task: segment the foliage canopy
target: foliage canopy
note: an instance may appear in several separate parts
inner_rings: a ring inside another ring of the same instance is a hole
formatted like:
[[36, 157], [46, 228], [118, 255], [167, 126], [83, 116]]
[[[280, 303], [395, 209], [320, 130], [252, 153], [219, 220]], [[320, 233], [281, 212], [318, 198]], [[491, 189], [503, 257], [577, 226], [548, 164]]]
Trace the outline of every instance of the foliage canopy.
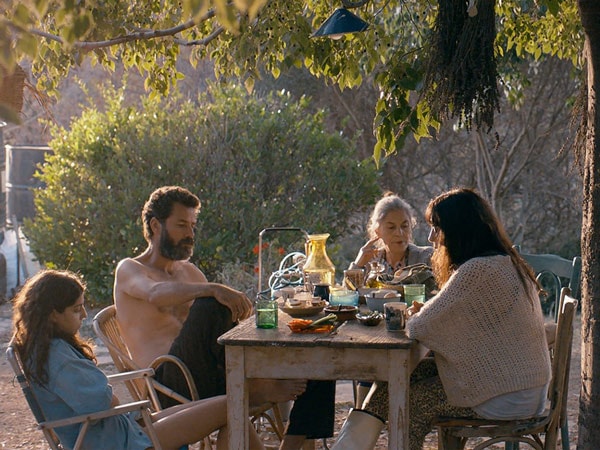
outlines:
[[50, 146], [55, 152], [49, 156], [40, 177], [46, 187], [35, 194], [36, 218], [25, 222], [25, 231], [34, 253], [46, 267], [68, 268], [85, 273], [92, 297], [99, 302], [111, 300], [113, 275], [116, 264], [120, 259], [140, 253], [147, 246], [142, 235], [140, 214], [144, 202], [157, 186], [174, 184], [182, 185], [198, 195], [202, 202], [197, 240], [193, 261], [211, 277], [227, 262], [238, 261], [248, 264], [251, 274], [256, 257], [253, 252], [260, 230], [268, 225], [301, 227], [311, 232], [328, 232], [335, 236], [345, 230], [349, 215], [356, 210], [356, 205], [370, 204], [379, 193], [373, 163], [356, 163], [354, 141], [323, 130], [323, 113], [308, 114], [305, 100], [292, 103], [285, 92], [262, 99], [249, 96], [241, 87], [224, 89], [213, 87], [196, 102], [176, 100], [145, 99], [142, 108], [124, 107], [122, 92], [106, 89], [106, 113], [90, 107], [72, 124], [70, 130], [55, 128]]
[[[385, 0], [343, 2], [361, 5], [354, 11], [370, 23], [369, 30], [336, 41], [325, 38], [311, 38], [311, 33], [332, 13], [332, 2], [325, 0], [288, 1], [284, 0], [143, 0], [124, 2], [117, 0], [90, 0], [79, 2], [68, 0], [7, 0], [0, 23], [0, 64], [10, 67], [25, 55], [33, 61], [32, 69], [40, 89], [49, 92], [56, 91], [58, 81], [85, 58], [113, 70], [117, 59], [147, 76], [146, 86], [152, 94], [165, 94], [181, 76], [175, 64], [182, 46], [191, 46], [194, 50], [191, 54], [192, 63], [207, 57], [214, 62], [217, 75], [226, 81], [239, 76], [250, 91], [264, 69], [276, 76], [291, 67], [305, 67], [314, 75], [325, 78], [343, 88], [356, 86], [368, 80], [374, 82], [380, 92], [374, 125], [377, 141], [373, 157], [378, 163], [383, 155], [396, 152], [411, 133], [418, 140], [438, 128], [441, 117], [432, 111], [425, 88], [436, 90], [436, 83], [425, 83], [433, 30], [438, 10], [437, 3], [426, 0], [403, 0], [396, 2]], [[583, 40], [575, 3], [571, 0], [504, 0], [494, 2], [498, 35], [491, 50], [498, 59], [500, 74], [517, 59], [529, 55], [537, 59], [546, 54], [554, 54], [579, 64], [578, 57]], [[477, 114], [477, 97], [474, 104], [447, 104], [446, 108], [467, 125], [471, 120], [462, 114]], [[518, 80], [509, 80], [502, 88], [518, 90]], [[466, 6], [466, 1], [456, 0], [448, 3]]]

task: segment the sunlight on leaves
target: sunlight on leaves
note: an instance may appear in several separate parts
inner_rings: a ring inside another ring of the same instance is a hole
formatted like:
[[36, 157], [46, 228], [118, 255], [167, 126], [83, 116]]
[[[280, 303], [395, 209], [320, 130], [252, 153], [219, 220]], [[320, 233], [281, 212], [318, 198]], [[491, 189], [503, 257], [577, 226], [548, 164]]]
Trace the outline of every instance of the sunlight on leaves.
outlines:
[[255, 18], [262, 7], [266, 4], [267, 0], [234, 0], [234, 4], [239, 10], [248, 14], [251, 20]]

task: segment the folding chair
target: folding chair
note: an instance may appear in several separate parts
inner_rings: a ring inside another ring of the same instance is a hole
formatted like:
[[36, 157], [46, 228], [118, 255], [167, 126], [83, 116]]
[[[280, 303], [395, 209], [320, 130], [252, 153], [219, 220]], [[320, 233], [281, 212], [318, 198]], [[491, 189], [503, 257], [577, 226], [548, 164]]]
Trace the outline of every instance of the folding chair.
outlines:
[[[109, 305], [97, 313], [93, 320], [93, 327], [96, 334], [106, 346], [117, 370], [123, 372], [140, 369], [131, 357], [130, 353], [122, 337], [116, 315], [116, 309], [114, 305]], [[152, 389], [136, 380], [126, 383], [127, 388], [134, 399], [139, 400], [149, 399], [155, 411], [162, 409], [156, 392], [160, 392], [180, 403], [184, 403], [198, 399], [197, 390], [192, 375], [183, 361], [172, 355], [161, 355], [150, 364], [150, 368], [155, 370], [160, 365], [164, 363], [175, 364], [182, 373], [187, 383], [191, 398], [189, 399], [160, 383], [155, 378], [151, 378]], [[252, 409], [250, 418], [253, 423], [260, 418], [267, 421], [280, 441], [283, 437], [283, 423], [278, 405], [269, 403]], [[208, 436], [203, 441], [202, 445], [208, 449], [213, 447]], [[271, 409], [273, 414], [268, 414]]]
[[[563, 416], [566, 412], [565, 404], [567, 399], [571, 351], [573, 336], [573, 322], [578, 300], [571, 297], [569, 288], [563, 288], [561, 292], [561, 302], [559, 310], [555, 344], [553, 351], [552, 366], [552, 376], [548, 394], [550, 405], [543, 415], [527, 419], [507, 421], [498, 420], [472, 419], [441, 417], [435, 422], [438, 429], [438, 445], [441, 450], [454, 450], [463, 449], [469, 438], [483, 438], [484, 441], [474, 446], [472, 450], [480, 450], [486, 448], [495, 443], [504, 442], [517, 444], [523, 442], [538, 450], [555, 450], [557, 442], [559, 428], [563, 422]], [[543, 441], [541, 437], [542, 433], [546, 435]]]
[[[52, 450], [65, 450], [66, 448], [61, 442], [55, 429], [69, 425], [81, 424], [80, 430], [73, 449], [78, 450], [82, 447], [84, 438], [90, 425], [96, 421], [108, 417], [136, 411], [140, 413], [145, 430], [152, 442], [155, 450], [162, 450], [161, 446], [152, 424], [150, 412], [151, 403], [146, 400], [129, 403], [94, 413], [56, 420], [47, 420], [43, 411], [24, 373], [23, 366], [18, 353], [10, 342], [6, 352], [7, 358], [37, 423], [38, 426]], [[154, 373], [152, 369], [147, 369], [108, 376], [110, 382], [127, 381], [137, 378], [144, 380], [150, 380]]]

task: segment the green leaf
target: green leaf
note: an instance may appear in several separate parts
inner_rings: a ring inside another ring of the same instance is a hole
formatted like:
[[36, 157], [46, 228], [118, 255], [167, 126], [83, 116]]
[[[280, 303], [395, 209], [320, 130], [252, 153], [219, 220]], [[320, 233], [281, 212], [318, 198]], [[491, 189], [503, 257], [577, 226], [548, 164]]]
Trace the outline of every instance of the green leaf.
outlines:
[[24, 27], [25, 27], [31, 23], [31, 17], [28, 8], [21, 3], [19, 3], [16, 8], [14, 14], [13, 19], [15, 23]]
[[244, 85], [245, 87], [247, 92], [250, 94], [253, 92], [255, 81], [254, 77], [249, 77], [245, 79]]
[[239, 10], [248, 14], [250, 19], [253, 20], [257, 15], [260, 9], [266, 4], [267, 0], [234, 0], [234, 4]]
[[559, 10], [559, 0], [546, 0], [545, 2], [551, 14], [555, 16], [558, 14]]
[[86, 14], [79, 15], [74, 21], [73, 28], [73, 32], [76, 39], [81, 38], [86, 35], [90, 27], [91, 23], [90, 17]]
[[236, 12], [235, 8], [229, 4], [226, 0], [214, 0], [217, 18], [218, 18], [220, 24], [233, 34], [239, 34], [239, 23], [237, 19]]
[[28, 34], [21, 34], [18, 39], [16, 45], [19, 50], [28, 55], [32, 58], [35, 58], [37, 54], [38, 42], [34, 35]]
[[182, 3], [184, 17], [196, 18], [206, 13], [209, 7], [209, 0], [183, 0]]
[[34, 4], [37, 12], [40, 17], [44, 16], [48, 9], [49, 0], [35, 0]]

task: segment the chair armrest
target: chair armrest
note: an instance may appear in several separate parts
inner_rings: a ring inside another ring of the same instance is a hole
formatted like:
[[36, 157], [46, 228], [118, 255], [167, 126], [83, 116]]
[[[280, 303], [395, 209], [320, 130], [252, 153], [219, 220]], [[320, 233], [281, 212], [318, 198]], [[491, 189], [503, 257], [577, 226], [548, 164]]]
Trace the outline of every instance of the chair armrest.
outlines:
[[121, 405], [105, 410], [88, 414], [85, 414], [63, 419], [40, 422], [38, 427], [43, 428], [52, 429], [64, 426], [71, 425], [88, 421], [93, 421], [117, 415], [128, 413], [134, 411], [140, 411], [147, 408], [150, 408], [151, 404], [147, 399], [142, 401], [134, 402]]
[[199, 398], [195, 382], [191, 373], [186, 364], [179, 358], [173, 355], [167, 354], [160, 356], [156, 358], [151, 362], [150, 367], [155, 370], [162, 364], [166, 363], [173, 364], [179, 369], [181, 373], [184, 377], [186, 381], [187, 386], [190, 393], [191, 400], [198, 400]]
[[148, 377], [154, 377], [154, 370], [151, 368], [147, 368], [145, 369], [141, 369], [125, 372], [109, 375], [107, 377], [110, 382], [119, 382], [128, 381], [134, 379]]

